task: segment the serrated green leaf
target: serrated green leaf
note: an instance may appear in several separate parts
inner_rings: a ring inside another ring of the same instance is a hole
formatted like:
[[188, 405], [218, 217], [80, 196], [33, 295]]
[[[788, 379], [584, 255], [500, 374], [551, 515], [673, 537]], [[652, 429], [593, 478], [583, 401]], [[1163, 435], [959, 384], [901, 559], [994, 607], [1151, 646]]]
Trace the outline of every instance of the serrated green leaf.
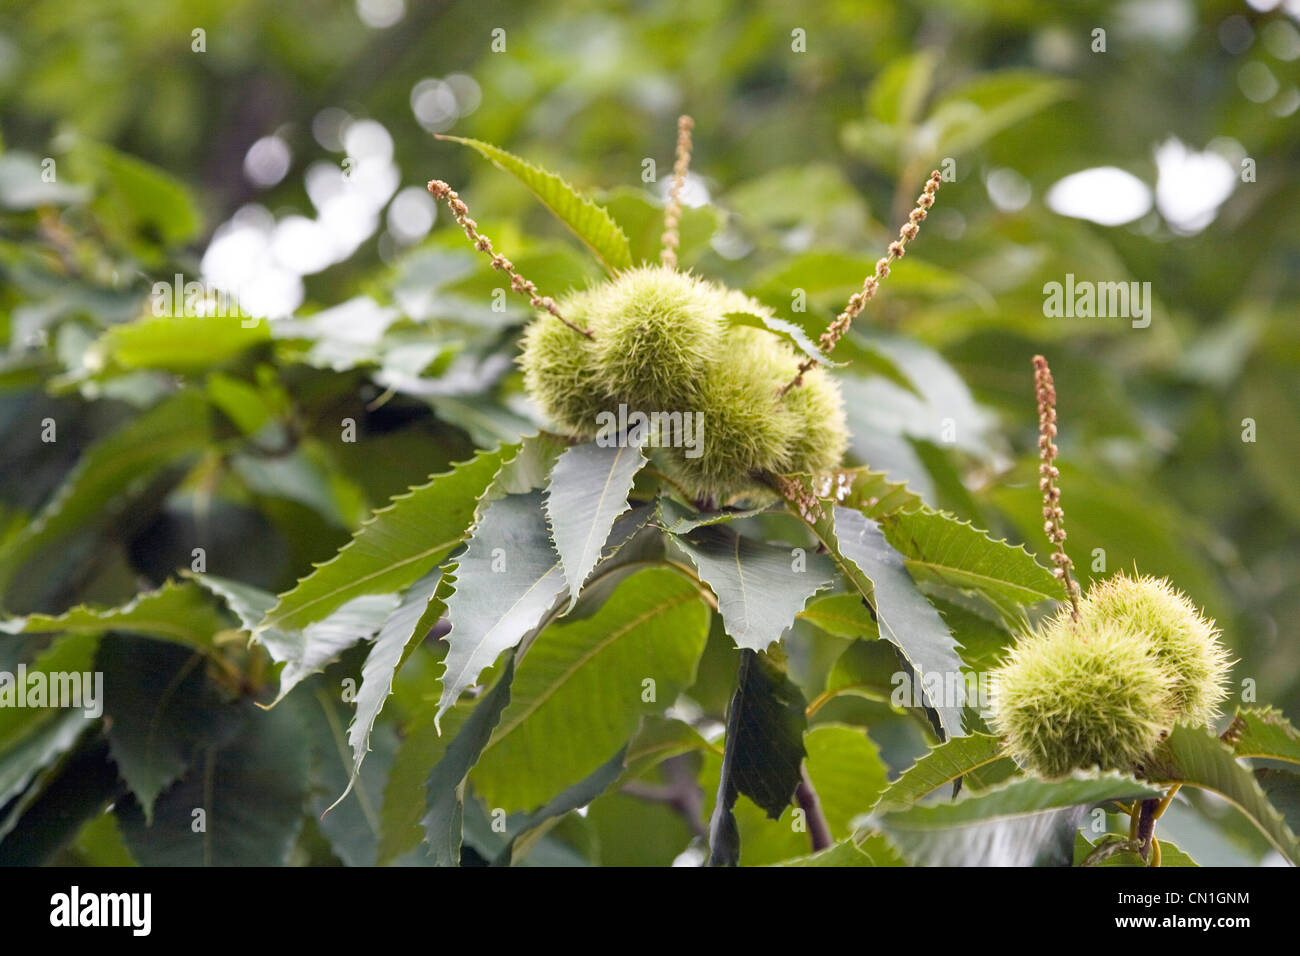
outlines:
[[438, 712], [443, 714], [503, 651], [516, 645], [539, 626], [546, 614], [566, 592], [561, 563], [552, 548], [539, 492], [509, 495], [488, 505], [454, 571], [455, 592], [446, 600], [451, 627], [446, 637], [448, 646]]
[[582, 196], [561, 178], [493, 145], [474, 139], [441, 135], [439, 138], [456, 142], [474, 149], [501, 169], [514, 175], [562, 222], [589, 247], [605, 267], [614, 274], [632, 266], [630, 247], [626, 235], [606, 210]]
[[507, 459], [519, 453], [519, 446], [508, 446], [484, 453], [395, 498], [366, 522], [340, 551], [285, 593], [253, 630], [256, 639], [269, 630], [294, 632], [325, 618], [346, 603], [365, 594], [393, 594], [405, 589], [444, 559], [463, 540], [473, 520], [479, 500]]
[[[285, 866], [302, 823], [309, 785], [310, 749], [300, 714], [292, 704], [265, 711], [246, 703], [244, 724], [232, 738], [202, 749], [194, 758], [192, 770], [156, 800], [152, 824], [148, 824], [134, 799], [120, 801], [115, 809], [124, 839], [133, 856], [144, 866]], [[204, 830], [195, 831], [196, 811], [203, 811]]]
[[917, 582], [935, 581], [954, 588], [981, 592], [1013, 621], [1022, 607], [1048, 600], [1060, 600], [1065, 596], [1050, 570], [1041, 565], [1021, 547], [994, 540], [971, 524], [944, 513], [922, 509], [914, 511], [900, 511], [880, 518], [880, 524], [889, 543], [903, 555], [906, 568]]
[[934, 712], [945, 736], [962, 735], [962, 700], [934, 700], [931, 684], [948, 689], [965, 687], [961, 677], [963, 664], [957, 652], [960, 646], [936, 610], [920, 594], [905, 568], [902, 557], [890, 547], [878, 525], [861, 513], [835, 505], [832, 518], [821, 517], [812, 526], [850, 582], [874, 605], [881, 637], [895, 646], [914, 672], [912, 678]]
[[831, 594], [813, 598], [798, 615], [830, 634], [847, 639], [869, 641], [879, 636], [877, 623], [864, 603], [860, 593], [847, 594]]
[[475, 764], [509, 703], [514, 675], [514, 657], [512, 652], [497, 682], [478, 702], [446, 747], [437, 763], [430, 772], [426, 783], [427, 805], [422, 822], [433, 863], [438, 866], [459, 866], [463, 836], [465, 787], [467, 774]]
[[988, 790], [967, 793], [951, 803], [919, 804], [898, 811], [872, 814], [869, 823], [885, 834], [912, 864], [932, 866], [1000, 866], [1069, 865], [1073, 857], [1074, 838], [1085, 807], [1110, 800], [1149, 799], [1163, 795], [1155, 787], [1115, 773], [1095, 774], [1076, 771], [1072, 776], [1051, 782], [1032, 778], [1016, 778]]
[[1292, 725], [1280, 711], [1274, 708], [1251, 708], [1237, 711], [1227, 735], [1233, 742], [1233, 749], [1237, 756], [1265, 758], [1300, 764], [1300, 731]]
[[111, 629], [146, 634], [206, 651], [213, 648], [213, 636], [227, 627], [227, 622], [207, 596], [192, 583], [169, 581], [158, 589], [140, 594], [122, 606], [106, 608], [80, 605], [58, 615], [34, 614], [0, 621], [0, 634], [31, 634], [52, 632], [102, 633]]
[[[347, 733], [353, 756], [352, 767], [346, 787], [337, 799], [341, 801], [357, 780], [369, 746], [372, 729], [392, 689], [394, 677], [405, 650], [411, 641], [422, 639], [427, 630], [421, 630], [442, 579], [442, 573], [436, 569], [428, 573], [411, 587], [384, 622], [365, 659], [355, 703], [355, 711]], [[441, 616], [443, 605], [439, 600], [434, 613], [435, 618]]]
[[108, 719], [108, 739], [112, 757], [148, 821], [152, 819], [154, 803], [160, 793], [186, 772], [195, 753], [238, 725], [232, 706], [223, 703], [206, 678], [203, 656], [193, 650], [139, 637], [111, 633], [100, 643], [95, 662], [96, 670], [103, 673], [105, 688], [104, 712]]
[[1251, 771], [1237, 759], [1231, 747], [1203, 728], [1192, 728], [1179, 725], [1173, 729], [1146, 768], [1148, 777], [1163, 783], [1177, 783], [1217, 793], [1244, 814], [1274, 848], [1293, 864], [1300, 864], [1300, 844], [1282, 816], [1270, 803]]
[[931, 793], [966, 776], [980, 772], [982, 784], [986, 786], [1004, 779], [1016, 771], [1016, 764], [1005, 755], [1000, 738], [984, 734], [971, 734], [966, 736], [954, 738], [933, 748], [920, 758], [883, 792], [875, 810], [886, 811], [909, 807]]
[[774, 316], [747, 312], [730, 312], [722, 316], [729, 327], [740, 326], [760, 329], [776, 335], [817, 364], [826, 367], [834, 367], [845, 363], [834, 362], [827, 357], [802, 328], [792, 323]]
[[391, 726], [382, 726], [369, 735], [373, 756], [363, 768], [355, 761], [349, 748], [345, 729], [350, 708], [334, 693], [328, 692], [321, 682], [316, 681], [302, 707], [312, 750], [312, 813], [335, 854], [348, 866], [374, 866], [376, 861], [381, 829], [379, 813], [386, 779], [397, 745], [396, 734]]
[[[510, 704], [471, 774], [471, 782], [489, 805], [510, 811], [534, 809], [560, 791], [577, 784], [631, 738], [645, 715], [662, 713], [693, 680], [707, 635], [709, 614], [695, 583], [678, 571], [652, 567], [625, 580], [595, 615], [579, 620], [558, 622], [544, 629], [518, 661]], [[648, 680], [654, 699], [646, 700]]]
[[561, 561], [572, 607], [584, 583], [596, 565], [616, 520], [630, 508], [627, 499], [637, 474], [646, 461], [641, 449], [635, 446], [600, 447], [596, 442], [570, 447], [560, 455], [551, 472], [545, 495], [545, 509], [556, 551]]
[[848, 838], [852, 832], [851, 821], [871, 808], [888, 784], [888, 773], [876, 745], [862, 728], [838, 724], [821, 724], [811, 729], [804, 737], [807, 771], [813, 783], [832, 836], [836, 839]]
[[725, 527], [706, 526], [673, 538], [715, 594], [727, 633], [739, 648], [762, 651], [779, 640], [812, 595], [832, 584], [833, 569], [830, 561], [818, 553], [804, 554], [801, 562], [793, 556], [790, 549], [743, 537]]

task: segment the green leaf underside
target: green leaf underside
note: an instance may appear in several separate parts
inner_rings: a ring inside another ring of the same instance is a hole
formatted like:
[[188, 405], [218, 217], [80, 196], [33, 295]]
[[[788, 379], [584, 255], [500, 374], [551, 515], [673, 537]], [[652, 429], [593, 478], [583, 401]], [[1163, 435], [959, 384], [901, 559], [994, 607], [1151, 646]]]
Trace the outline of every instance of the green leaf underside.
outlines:
[[472, 772], [471, 783], [488, 804], [511, 812], [536, 808], [556, 793], [579, 782], [634, 736], [644, 716], [663, 713], [694, 680], [697, 664], [707, 638], [709, 613], [695, 584], [677, 571], [652, 567], [626, 579], [594, 616], [549, 625], [528, 648], [518, 661], [510, 703]]
[[514, 659], [512, 653], [499, 679], [477, 704], [445, 748], [440, 758], [428, 775], [426, 812], [422, 820], [433, 863], [439, 866], [459, 866], [463, 837], [464, 813], [464, 792], [466, 777], [479, 758], [502, 714], [509, 703], [514, 675]]
[[1164, 783], [1179, 783], [1217, 793], [1247, 817], [1275, 849], [1293, 864], [1300, 864], [1300, 844], [1282, 816], [1270, 803], [1250, 769], [1238, 761], [1231, 748], [1206, 729], [1175, 726], [1151, 762], [1147, 775]]
[[880, 811], [905, 808], [914, 804], [930, 793], [977, 771], [1004, 771], [1001, 780], [1015, 771], [1014, 761], [1004, 755], [1001, 742], [997, 737], [979, 733], [951, 739], [933, 748], [900, 775], [881, 796], [876, 808]]
[[454, 571], [456, 591], [447, 600], [450, 627], [438, 715], [444, 713], [502, 651], [515, 646], [534, 629], [565, 591], [563, 570], [551, 544], [539, 491], [507, 496], [488, 505]]
[[629, 242], [622, 230], [605, 209], [581, 195], [562, 178], [500, 148], [475, 139], [452, 136], [440, 136], [439, 138], [459, 143], [474, 149], [501, 169], [513, 175], [527, 188], [566, 226], [587, 245], [608, 270], [617, 273], [633, 265]]
[[420, 627], [443, 575], [435, 568], [415, 583], [403, 597], [400, 604], [383, 623], [362, 667], [361, 682], [357, 692], [355, 713], [348, 729], [348, 741], [352, 750], [353, 762], [347, 788], [337, 799], [342, 799], [355, 783], [368, 749], [372, 729], [392, 689], [394, 677], [408, 643], [423, 637]]
[[546, 512], [556, 550], [560, 558], [570, 596], [570, 609], [575, 602], [582, 585], [595, 567], [616, 520], [629, 509], [627, 498], [637, 474], [646, 461], [640, 448], [633, 446], [602, 447], [593, 442], [569, 448], [562, 453], [552, 469], [545, 497]]
[[998, 866], [1069, 865], [1073, 857], [1074, 835], [1087, 806], [1111, 800], [1159, 798], [1163, 792], [1157, 788], [1116, 773], [1088, 774], [1077, 771], [1070, 777], [1054, 781], [1020, 777], [979, 793], [969, 792], [950, 803], [918, 804], [903, 810], [872, 815], [870, 823], [888, 836], [911, 864], [934, 866]]
[[715, 594], [727, 633], [739, 648], [761, 651], [778, 641], [811, 597], [832, 584], [833, 566], [825, 556], [815, 553], [805, 555], [799, 567], [789, 549], [742, 537], [727, 528], [715, 525], [698, 528], [686, 535], [673, 536], [676, 542]]
[[881, 637], [895, 646], [912, 667], [922, 693], [936, 713], [946, 736], [962, 735], [962, 700], [934, 700], [928, 682], [933, 681], [943, 688], [946, 698], [950, 689], [959, 695], [964, 686], [961, 673], [963, 664], [957, 652], [960, 646], [935, 609], [920, 593], [905, 569], [902, 557], [889, 546], [878, 525], [863, 514], [835, 505], [833, 521], [827, 528], [825, 518], [818, 522], [819, 531], [846, 576], [869, 600], [873, 598]]

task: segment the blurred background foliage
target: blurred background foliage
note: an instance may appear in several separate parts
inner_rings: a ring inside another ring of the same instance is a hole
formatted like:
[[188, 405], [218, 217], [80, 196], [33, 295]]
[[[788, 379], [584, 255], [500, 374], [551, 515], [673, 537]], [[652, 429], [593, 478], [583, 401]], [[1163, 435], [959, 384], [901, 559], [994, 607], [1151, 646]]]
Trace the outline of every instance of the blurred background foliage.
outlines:
[[[192, 548], [205, 548], [208, 571], [278, 592], [333, 553], [372, 508], [451, 462], [539, 425], [512, 363], [525, 308], [492, 309], [499, 281], [422, 190], [435, 175], [461, 190], [483, 230], [545, 292], [556, 296], [596, 275], [591, 262], [516, 182], [434, 132], [483, 138], [527, 157], [597, 195], [626, 229], [636, 255], [655, 256], [677, 113], [697, 119], [683, 264], [746, 290], [816, 333], [861, 283], [931, 169], [950, 159], [952, 173], [919, 240], [842, 348], [855, 459], [905, 480], [930, 502], [1041, 552], [1030, 356], [1048, 354], [1058, 381], [1068, 547], [1085, 577], [1127, 568], [1170, 577], [1218, 620], [1258, 698], [1300, 713], [1300, 386], [1300, 90], [1298, 11], [1243, 0], [1089, 2], [832, 0], [795, 6], [766, 0], [643, 0], [636, 4], [260, 0], [11, 0], [0, 14], [0, 437], [0, 604], [6, 612], [59, 611], [84, 600], [115, 604], [191, 565]], [[1149, 282], [1155, 304], [1147, 329], [1122, 318], [1046, 318], [1043, 285], [1070, 275], [1095, 282]], [[150, 318], [150, 288], [177, 275], [240, 289], [245, 310], [286, 317], [248, 329], [238, 320]], [[1065, 176], [1102, 167], [1124, 169], [1140, 188], [1121, 225], [1058, 213], [1046, 198]], [[1205, 861], [1259, 858], [1259, 842], [1243, 831], [1178, 837]], [[601, 801], [586, 822], [616, 859], [626, 838], [627, 795]], [[403, 670], [391, 719], [403, 711], [429, 669]], [[699, 700], [720, 712], [726, 688], [710, 696], [703, 664]], [[40, 518], [60, 484], [66, 497], [55, 519]], [[664, 810], [664, 833], [684, 825]]]

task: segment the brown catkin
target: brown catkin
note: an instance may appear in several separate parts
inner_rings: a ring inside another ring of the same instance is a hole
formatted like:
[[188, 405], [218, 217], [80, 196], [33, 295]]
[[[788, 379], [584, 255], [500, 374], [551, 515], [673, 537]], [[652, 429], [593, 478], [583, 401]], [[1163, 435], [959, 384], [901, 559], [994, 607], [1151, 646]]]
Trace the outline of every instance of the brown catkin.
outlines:
[[477, 224], [468, 214], [468, 208], [455, 191], [445, 182], [438, 180], [428, 182], [428, 189], [435, 198], [446, 202], [456, 221], [464, 230], [474, 247], [490, 257], [492, 267], [509, 275], [512, 289], [517, 293], [526, 296], [534, 308], [549, 313], [580, 334], [592, 338], [592, 332], [576, 325], [563, 317], [551, 297], [539, 295], [535, 285], [516, 271], [510, 260], [494, 251], [490, 239], [478, 232]]
[[[848, 304], [820, 337], [819, 345], [823, 354], [830, 353], [869, 301], [875, 296], [881, 280], [888, 276], [892, 263], [905, 255], [907, 244], [915, 238], [919, 232], [920, 224], [926, 217], [934, 202], [935, 195], [942, 181], [941, 173], [936, 169], [931, 174], [906, 223], [900, 229], [898, 238], [889, 244], [886, 255], [877, 261], [874, 272], [865, 279], [861, 290], [850, 297]], [[781, 388], [780, 395], [785, 395], [789, 390], [802, 384], [804, 374], [816, 364], [814, 358], [807, 358], [801, 363], [793, 380]]]

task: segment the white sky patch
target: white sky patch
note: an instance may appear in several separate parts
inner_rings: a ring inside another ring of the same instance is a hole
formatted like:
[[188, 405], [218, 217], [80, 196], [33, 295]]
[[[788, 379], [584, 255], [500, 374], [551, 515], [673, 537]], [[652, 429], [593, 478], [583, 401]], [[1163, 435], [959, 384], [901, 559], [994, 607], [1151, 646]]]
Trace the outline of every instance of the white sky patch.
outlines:
[[261, 138], [254, 142], [245, 155], [243, 166], [246, 177], [255, 185], [261, 188], [268, 188], [277, 184], [287, 175], [292, 161], [292, 154], [287, 142], [278, 136], [273, 135]]
[[365, 25], [374, 29], [383, 29], [393, 26], [402, 20], [406, 12], [406, 5], [405, 0], [356, 0], [356, 9], [358, 16]]
[[421, 240], [429, 233], [436, 219], [436, 205], [427, 189], [416, 186], [410, 186], [400, 191], [389, 206], [387, 214], [387, 225], [389, 231], [399, 243], [409, 245]]
[[992, 169], [985, 177], [985, 184], [990, 200], [1000, 212], [1016, 212], [1025, 207], [1032, 197], [1032, 189], [1029, 181], [1015, 170], [1008, 167]]
[[1108, 166], [1088, 169], [1067, 176], [1051, 186], [1046, 197], [1047, 204], [1055, 213], [1108, 226], [1121, 225], [1140, 218], [1151, 209], [1153, 200], [1150, 188], [1134, 175], [1116, 167]]
[[1237, 169], [1224, 155], [1214, 151], [1194, 152], [1176, 138], [1170, 138], [1154, 151], [1158, 174], [1156, 190], [1156, 203], [1158, 210], [1176, 233], [1188, 235], [1202, 231], [1214, 220], [1221, 205], [1232, 194], [1238, 180]]
[[[695, 208], [708, 205], [711, 200], [710, 193], [703, 179], [692, 172], [688, 172], [681, 193], [681, 202], [684, 207]], [[673, 178], [670, 165], [662, 176], [658, 176], [657, 191], [661, 199], [666, 203], [671, 189]]]

